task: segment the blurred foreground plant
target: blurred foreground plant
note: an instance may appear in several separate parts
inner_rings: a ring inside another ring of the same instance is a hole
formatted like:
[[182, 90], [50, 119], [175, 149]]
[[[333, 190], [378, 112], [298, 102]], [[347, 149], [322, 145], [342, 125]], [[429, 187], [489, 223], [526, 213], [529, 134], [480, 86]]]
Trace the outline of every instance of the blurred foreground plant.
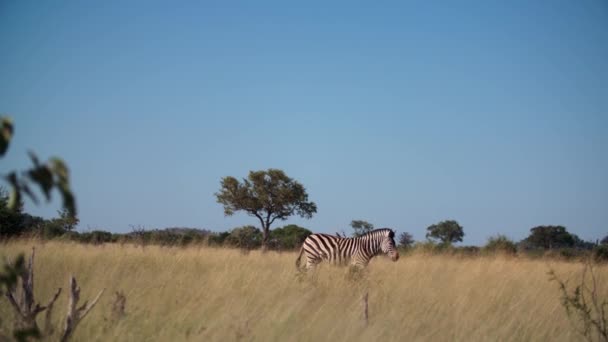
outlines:
[[[59, 287], [47, 305], [43, 306], [36, 302], [34, 294], [34, 271], [33, 267], [35, 252], [32, 247], [32, 253], [26, 267], [23, 253], [19, 255], [13, 264], [8, 259], [0, 276], [0, 294], [4, 295], [15, 311], [15, 322], [12, 337], [18, 341], [26, 341], [30, 338], [50, 338], [55, 330], [51, 323], [54, 304], [63, 290]], [[86, 300], [82, 306], [77, 307], [80, 297], [80, 291], [75, 278], [71, 275], [68, 305], [64, 328], [59, 341], [68, 341], [78, 324], [96, 304], [104, 290], [100, 291], [96, 297], [89, 304]], [[46, 311], [45, 324], [43, 331], [39, 328], [36, 318], [41, 313]], [[0, 339], [9, 339], [0, 334]]]
[[574, 289], [570, 290], [568, 286], [568, 281], [561, 280], [552, 269], [549, 271], [550, 281], [554, 281], [558, 283], [561, 295], [562, 306], [564, 307], [569, 318], [577, 332], [584, 336], [587, 341], [608, 341], [608, 324], [606, 314], [607, 300], [598, 293], [598, 280], [596, 276], [592, 262], [588, 259], [585, 263], [580, 282]]
[[[22, 171], [14, 170], [3, 176], [10, 185], [11, 189], [8, 207], [13, 210], [22, 205], [22, 198], [24, 194], [30, 198], [34, 203], [38, 204], [38, 198], [30, 187], [30, 183], [37, 184], [48, 202], [51, 197], [51, 191], [55, 188], [60, 192], [63, 203], [63, 208], [68, 211], [71, 217], [76, 217], [76, 205], [75, 198], [70, 186], [69, 173], [69, 169], [62, 159], [54, 157], [45, 163], [41, 163], [36, 155], [31, 150], [28, 154], [33, 164], [32, 168]], [[0, 157], [4, 156], [7, 151], [14, 132], [14, 126], [12, 120], [7, 117], [0, 117]]]

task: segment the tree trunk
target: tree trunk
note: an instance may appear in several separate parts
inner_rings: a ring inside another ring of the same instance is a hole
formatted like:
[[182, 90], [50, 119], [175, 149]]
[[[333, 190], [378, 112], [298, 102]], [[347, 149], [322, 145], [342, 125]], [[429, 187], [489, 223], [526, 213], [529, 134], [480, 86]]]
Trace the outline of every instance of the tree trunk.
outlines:
[[268, 250], [269, 234], [269, 227], [265, 225], [262, 228], [262, 241], [261, 250], [262, 252], [266, 252]]
[[269, 238], [270, 232], [270, 228], [269, 230], [271, 223], [272, 223], [270, 219], [271, 215], [269, 212], [265, 218], [265, 219], [261, 216], [260, 215], [256, 215], [260, 221], [262, 228], [262, 239], [261, 250], [264, 254], [268, 249]]

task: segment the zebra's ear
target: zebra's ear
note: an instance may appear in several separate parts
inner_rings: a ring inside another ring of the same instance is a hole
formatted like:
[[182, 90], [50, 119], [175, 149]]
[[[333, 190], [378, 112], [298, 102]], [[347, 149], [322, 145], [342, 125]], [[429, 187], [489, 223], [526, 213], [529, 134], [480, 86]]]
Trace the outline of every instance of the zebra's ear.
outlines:
[[392, 230], [390, 230], [389, 235], [390, 238], [394, 238], [395, 234], [396, 233]]

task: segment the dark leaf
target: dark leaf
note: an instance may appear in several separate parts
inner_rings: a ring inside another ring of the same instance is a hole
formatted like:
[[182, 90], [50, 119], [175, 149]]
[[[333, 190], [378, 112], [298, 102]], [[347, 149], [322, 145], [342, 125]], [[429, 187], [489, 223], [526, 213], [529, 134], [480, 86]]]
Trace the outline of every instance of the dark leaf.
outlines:
[[3, 273], [0, 273], [0, 284], [4, 284], [7, 290], [7, 291], [11, 291], [15, 287], [17, 283], [18, 275], [26, 272], [25, 265], [25, 259], [23, 254], [20, 254], [17, 258], [14, 264], [10, 264], [8, 263], [4, 265], [4, 269]]
[[37, 198], [33, 192], [31, 190], [27, 184], [23, 184], [21, 185], [21, 189], [37, 206], [39, 202]]
[[34, 165], [35, 168], [38, 168], [40, 165], [39, 160], [36, 155], [32, 151], [28, 151], [28, 154], [31, 160]]
[[11, 119], [7, 117], [2, 117], [0, 124], [0, 156], [3, 156], [6, 152], [9, 146], [13, 133], [14, 129], [13, 124]]
[[8, 207], [10, 210], [14, 210], [18, 209], [21, 204], [21, 194], [18, 188], [14, 187], [11, 190], [8, 203]]
[[59, 184], [59, 190], [62, 196], [63, 202], [63, 208], [67, 210], [68, 212], [69, 217], [75, 218], [77, 214], [75, 198], [71, 190], [67, 184], [61, 183], [63, 184]]
[[67, 166], [64, 161], [58, 158], [51, 158], [50, 162], [52, 170], [57, 176], [60, 183], [69, 183], [69, 170]]
[[33, 182], [37, 183], [40, 187], [48, 202], [50, 199], [50, 193], [53, 187], [54, 183], [53, 178], [53, 174], [50, 169], [50, 168], [45, 165], [41, 165], [28, 171], [28, 175]]

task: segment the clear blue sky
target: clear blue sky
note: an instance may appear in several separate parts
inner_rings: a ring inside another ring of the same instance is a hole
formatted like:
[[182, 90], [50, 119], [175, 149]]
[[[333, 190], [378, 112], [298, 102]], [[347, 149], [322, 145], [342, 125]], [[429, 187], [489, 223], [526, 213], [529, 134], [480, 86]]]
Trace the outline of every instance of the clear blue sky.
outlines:
[[[432, 4], [428, 1], [374, 4], [370, 2], [309, 2], [295, 6], [282, 1], [246, 3], [229, 2], [77, 1], [0, 1], [0, 112], [13, 116], [17, 133], [7, 156], [0, 161], [0, 172], [29, 166], [26, 151], [31, 148], [42, 158], [58, 155], [67, 161], [71, 169], [81, 220], [80, 228], [126, 232], [131, 224], [155, 228], [170, 226], [200, 227], [218, 231], [257, 221], [245, 215], [226, 217], [214, 197], [222, 176], [245, 177], [249, 170], [280, 168], [305, 185], [319, 212], [310, 220], [295, 218], [285, 222], [300, 224], [316, 232], [348, 231], [349, 220], [360, 219], [410, 233], [423, 240], [426, 227], [443, 219], [457, 219], [465, 229], [465, 244], [479, 244], [499, 232], [519, 241], [537, 224], [561, 224], [584, 239], [602, 238], [608, 231], [608, 1], [589, 1], [485, 1]], [[60, 206], [57, 200], [47, 205], [26, 207], [32, 212], [50, 218]]]

